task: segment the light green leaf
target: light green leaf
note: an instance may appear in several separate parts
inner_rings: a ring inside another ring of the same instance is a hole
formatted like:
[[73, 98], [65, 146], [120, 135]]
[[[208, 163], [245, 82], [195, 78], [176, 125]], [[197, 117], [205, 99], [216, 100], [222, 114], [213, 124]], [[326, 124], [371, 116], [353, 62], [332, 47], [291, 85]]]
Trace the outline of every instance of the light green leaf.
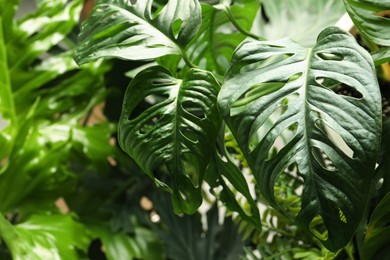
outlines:
[[135, 1], [134, 5], [130, 1], [124, 0], [112, 0], [108, 1], [100, 1], [90, 16], [83, 25], [81, 29], [80, 40], [75, 56], [76, 61], [81, 64], [102, 57], [115, 57], [133, 60], [142, 60], [155, 58], [170, 54], [181, 54], [184, 47], [193, 37], [196, 33], [201, 23], [201, 9], [198, 0], [169, 0], [167, 4], [160, 10], [152, 12], [152, 5], [155, 0]]
[[[0, 181], [0, 211], [6, 212], [16, 209], [23, 211], [42, 200], [52, 204], [63, 190], [63, 184], [70, 179], [67, 162], [72, 147], [75, 151], [80, 148], [88, 158], [93, 157], [97, 161], [105, 162], [104, 150], [109, 152], [108, 135], [104, 145], [97, 144], [95, 135], [103, 136], [111, 134], [108, 125], [102, 125], [98, 127], [82, 128], [79, 124], [81, 118], [89, 110], [100, 101], [106, 92], [101, 86], [102, 74], [108, 67], [100, 62], [95, 62], [79, 68], [73, 60], [71, 51], [65, 51], [56, 45], [56, 52], [49, 51], [54, 45], [63, 40], [76, 24], [82, 1], [76, 0], [68, 4], [66, 0], [42, 0], [39, 5], [39, 9], [21, 21], [18, 27], [12, 28], [12, 44], [6, 45], [0, 25], [0, 116], [6, 120], [8, 124], [0, 133], [0, 164], [1, 168]], [[19, 56], [10, 64], [10, 58], [15, 55]], [[45, 54], [45, 59], [37, 58], [41, 54]], [[27, 55], [31, 58], [23, 60]], [[61, 44], [64, 48], [68, 44]], [[36, 207], [35, 211], [41, 210]]]
[[[39, 95], [30, 93], [35, 89], [41, 87], [55, 77], [75, 67], [75, 65], [70, 64], [70, 60], [60, 55], [57, 59], [57, 63], [61, 63], [58, 59], [65, 63], [63, 66], [56, 66], [56, 71], [48, 72], [47, 67], [45, 72], [37, 66], [37, 71], [28, 66], [42, 54], [64, 39], [77, 23], [78, 15], [81, 8], [81, 0], [76, 0], [66, 5], [66, 0], [47, 0], [41, 1], [39, 9], [34, 13], [23, 19], [17, 27], [12, 17], [7, 16], [13, 14], [18, 1], [8, 1], [7, 4], [0, 2], [2, 12], [7, 12], [0, 19], [0, 111], [0, 115], [2, 120], [6, 121], [7, 126], [1, 131], [0, 138], [2, 145], [0, 153], [1, 160], [9, 152], [12, 146], [13, 138], [16, 134], [18, 130], [19, 118], [25, 119], [26, 114]], [[18, 106], [14, 106], [15, 102]]]
[[0, 20], [2, 20], [2, 23], [0, 24], [1, 28], [0, 30], [2, 30], [5, 36], [5, 42], [8, 42], [8, 39], [12, 36], [15, 24], [14, 17], [16, 11], [18, 7], [20, 0], [0, 0]]
[[386, 0], [344, 0], [345, 7], [348, 13], [361, 34], [373, 42], [380, 45], [386, 46], [390, 46], [390, 35], [389, 31], [390, 25], [390, 19], [382, 16], [387, 12], [387, 16], [390, 11], [390, 1]]
[[[374, 169], [381, 131], [381, 97], [371, 56], [357, 44], [352, 36], [339, 29], [333, 27], [325, 30], [319, 35], [316, 46], [312, 49], [306, 49], [294, 42], [286, 39], [277, 41], [263, 42], [247, 40], [236, 50], [231, 67], [226, 77], [218, 99], [220, 110], [248, 161], [264, 198], [273, 206], [279, 208], [274, 192], [274, 186], [279, 176], [290, 166], [295, 165], [299, 174], [304, 180], [301, 210], [296, 219], [299, 225], [311, 230], [312, 224], [324, 222], [327, 229], [322, 239], [325, 246], [331, 250], [336, 250], [346, 245], [353, 235], [363, 213], [368, 197], [369, 185]], [[354, 91], [356, 97], [341, 96], [325, 86], [330, 79]], [[273, 126], [265, 126], [266, 119], [274, 115], [280, 116]], [[287, 134], [292, 135], [283, 147], [277, 147], [278, 140]], [[348, 149], [342, 148], [329, 135], [329, 131], [334, 133]], [[272, 152], [275, 145], [278, 149], [277, 153]]]
[[0, 141], [1, 145], [0, 152], [0, 161], [3, 160], [5, 155], [8, 154], [12, 147], [12, 139], [15, 134], [17, 130], [17, 121], [13, 96], [11, 82], [8, 65], [7, 49], [6, 48], [5, 37], [3, 29], [3, 17], [0, 17], [0, 119], [2, 124], [8, 124], [0, 131]]
[[[74, 260], [81, 259], [77, 252], [76, 248], [85, 252], [90, 241], [90, 239], [84, 227], [73, 219], [71, 215], [34, 215], [24, 222], [15, 226], [7, 225], [7, 229], [2, 229], [1, 234], [5, 241], [15, 260], [22, 260], [29, 259], [33, 260], [50, 259], [65, 259]], [[0, 216], [2, 223], [5, 220]]]
[[[216, 97], [220, 87], [211, 73], [196, 69], [191, 69], [183, 80], [173, 78], [165, 68], [159, 67], [151, 67], [138, 74], [132, 81], [125, 94], [123, 108], [118, 129], [118, 139], [123, 150], [127, 152], [156, 183], [172, 193], [172, 198], [176, 212], [192, 213], [200, 206], [202, 199], [200, 191], [203, 175], [211, 156], [215, 139], [221, 123], [217, 110]], [[151, 107], [145, 110], [139, 115], [135, 114], [137, 105], [144, 101], [144, 99], [152, 103]], [[166, 167], [164, 176], [156, 176], [157, 169]]]
[[326, 27], [335, 25], [345, 12], [342, 2], [338, 0], [274, 0], [270, 1], [262, 1], [262, 4], [266, 17], [259, 15], [254, 24], [252, 32], [261, 36], [269, 40], [276, 40], [284, 37], [288, 37], [296, 41], [306, 47], [312, 47], [315, 45], [317, 35]]
[[64, 40], [77, 24], [82, 6], [82, 0], [74, 0], [69, 2], [65, 0], [44, 0], [39, 3], [38, 10], [22, 19], [18, 27], [12, 40], [12, 44], [8, 44], [7, 48], [12, 77], [17, 77], [22, 69], [29, 65], [42, 55], [43, 53], [47, 53], [53, 46]]
[[363, 252], [363, 259], [369, 260], [372, 259], [384, 259], [390, 255], [390, 228], [389, 224], [390, 214], [390, 193], [387, 194], [376, 207], [373, 212], [366, 230], [366, 235], [364, 241], [362, 252]]

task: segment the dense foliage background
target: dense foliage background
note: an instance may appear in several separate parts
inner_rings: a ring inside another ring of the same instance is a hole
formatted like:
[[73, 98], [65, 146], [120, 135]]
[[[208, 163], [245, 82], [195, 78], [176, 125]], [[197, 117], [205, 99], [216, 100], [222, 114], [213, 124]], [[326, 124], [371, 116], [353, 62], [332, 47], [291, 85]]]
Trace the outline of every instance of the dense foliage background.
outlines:
[[[16, 0], [0, 0], [0, 115], [3, 122], [0, 134], [0, 259], [294, 259], [386, 259], [390, 254], [389, 216], [390, 212], [388, 143], [389, 133], [387, 90], [390, 80], [390, 3], [385, 0], [238, 0], [234, 1], [162, 0], [129, 1], [123, 0], [95, 1], [94, 9], [89, 16], [89, 0], [37, 0], [37, 10], [20, 18], [15, 13], [20, 3]], [[345, 13], [349, 13], [355, 26], [350, 33], [333, 26]], [[87, 19], [80, 28], [80, 16]]]

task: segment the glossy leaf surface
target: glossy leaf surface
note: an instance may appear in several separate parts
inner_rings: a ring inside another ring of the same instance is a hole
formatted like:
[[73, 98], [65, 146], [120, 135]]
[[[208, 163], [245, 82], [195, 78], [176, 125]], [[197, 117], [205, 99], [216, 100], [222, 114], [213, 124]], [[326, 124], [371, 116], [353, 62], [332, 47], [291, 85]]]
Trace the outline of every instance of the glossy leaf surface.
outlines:
[[91, 15], [82, 26], [81, 33], [79, 37], [80, 43], [74, 57], [78, 63], [82, 64], [101, 57], [116, 57], [124, 59], [137, 60], [151, 59], [163, 56], [169, 54], [181, 54], [181, 48], [187, 44], [193, 37], [196, 33], [201, 23], [201, 8], [198, 0], [169, 0], [167, 4], [161, 9], [152, 11], [152, 5], [155, 0], [136, 1], [118, 0], [112, 0], [108, 1], [99, 1], [93, 11]]
[[390, 35], [389, 31], [390, 25], [390, 18], [388, 17], [390, 10], [390, 2], [386, 0], [344, 0], [345, 7], [348, 13], [361, 34], [370, 40], [380, 45], [386, 46], [390, 46]]
[[[274, 185], [278, 178], [287, 168], [295, 165], [299, 174], [304, 180], [301, 210], [296, 219], [299, 224], [310, 230], [314, 224], [323, 222], [327, 229], [322, 237], [323, 242], [331, 251], [344, 247], [352, 237], [363, 213], [369, 190], [367, 183], [371, 180], [374, 169], [381, 131], [381, 100], [372, 60], [369, 54], [357, 44], [352, 36], [336, 28], [328, 28], [319, 35], [316, 46], [312, 49], [306, 49], [294, 42], [286, 39], [277, 41], [264, 42], [245, 40], [236, 51], [233, 60], [218, 98], [219, 106], [228, 125], [245, 155], [258, 183], [262, 195], [272, 206], [279, 208], [274, 192]], [[355, 91], [355, 97], [340, 95], [327, 87], [330, 79]], [[285, 132], [292, 132], [291, 138], [284, 147], [278, 147], [278, 152], [272, 152], [275, 143]], [[328, 133], [335, 132], [343, 141], [348, 149], [340, 147]], [[265, 124], [268, 117], [281, 114], [272, 127]]]
[[[214, 78], [211, 73], [195, 69], [190, 70], [183, 80], [173, 78], [167, 70], [161, 67], [151, 67], [138, 74], [131, 82], [125, 94], [123, 108], [119, 125], [119, 142], [122, 147], [158, 185], [172, 192], [172, 198], [176, 212], [192, 213], [199, 207], [202, 200], [200, 190], [204, 172], [211, 157], [213, 146], [221, 121], [217, 110], [216, 99], [219, 89], [219, 85]], [[151, 102], [152, 106], [134, 117], [134, 108], [145, 100]], [[166, 172], [161, 178], [155, 174], [159, 171]]]

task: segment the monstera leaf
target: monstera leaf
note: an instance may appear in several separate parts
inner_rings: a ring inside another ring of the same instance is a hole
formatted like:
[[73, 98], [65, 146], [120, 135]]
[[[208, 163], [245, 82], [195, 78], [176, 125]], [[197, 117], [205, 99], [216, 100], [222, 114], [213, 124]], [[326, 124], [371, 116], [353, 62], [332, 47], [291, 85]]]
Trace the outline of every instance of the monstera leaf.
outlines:
[[[200, 187], [205, 169], [211, 156], [213, 146], [220, 124], [216, 101], [219, 86], [211, 73], [196, 69], [191, 69], [183, 80], [173, 78], [165, 68], [159, 67], [151, 67], [141, 72], [133, 79], [126, 92], [118, 131], [120, 144], [123, 150], [127, 152], [156, 183], [171, 192], [176, 212], [192, 213], [199, 207], [202, 200], [200, 191]], [[135, 115], [136, 106], [145, 100], [153, 103], [151, 107], [145, 110], [140, 115]], [[164, 174], [161, 179], [156, 174]], [[166, 178], [169, 183], [164, 184]]]
[[155, 58], [170, 54], [181, 54], [183, 48], [192, 38], [196, 33], [201, 23], [201, 9], [198, 0], [171, 0], [161, 9], [157, 9], [153, 14], [152, 9], [153, 0], [136, 1], [120, 0], [112, 0], [108, 1], [100, 1], [90, 16], [81, 28], [80, 43], [74, 57], [78, 63], [85, 63], [101, 57], [115, 57], [134, 60], [139, 60]]
[[[296, 166], [298, 174], [304, 179], [301, 210], [296, 219], [299, 224], [317, 234], [313, 227], [317, 223], [323, 223], [326, 228], [324, 235], [319, 237], [327, 248], [336, 250], [344, 246], [352, 237], [364, 210], [368, 195], [369, 185], [374, 169], [381, 129], [381, 100], [372, 60], [369, 54], [357, 44], [352, 36], [336, 28], [326, 29], [319, 35], [316, 46], [312, 49], [306, 49], [288, 39], [269, 42], [247, 40], [240, 45], [234, 55], [231, 67], [227, 74], [218, 99], [219, 105], [228, 125], [245, 155], [258, 183], [262, 195], [272, 206], [279, 208], [274, 192], [274, 186], [277, 179], [289, 166]], [[341, 84], [353, 92], [354, 96], [339, 95], [326, 86]], [[279, 147], [278, 153], [274, 152], [275, 143], [289, 132], [293, 133], [283, 148]], [[339, 138], [345, 145], [344, 149], [329, 136], [328, 131]], [[268, 117], [280, 115], [276, 122], [270, 126], [266, 124]]]
[[355, 25], [359, 30], [361, 34], [377, 44], [385, 46], [390, 46], [390, 35], [389, 31], [390, 23], [390, 19], [383, 16], [390, 14], [390, 2], [385, 0], [343, 0], [347, 11], [353, 21]]

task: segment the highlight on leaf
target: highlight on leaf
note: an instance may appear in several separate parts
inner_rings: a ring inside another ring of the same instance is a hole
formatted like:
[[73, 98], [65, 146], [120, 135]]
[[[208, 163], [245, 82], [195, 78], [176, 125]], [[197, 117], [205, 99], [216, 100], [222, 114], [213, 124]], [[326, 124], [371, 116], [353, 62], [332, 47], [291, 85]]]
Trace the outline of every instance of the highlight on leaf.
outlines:
[[[245, 155], [257, 181], [260, 191], [269, 204], [282, 211], [274, 194], [275, 181], [280, 174], [285, 174], [287, 168], [292, 164], [296, 165], [298, 174], [304, 179], [301, 210], [296, 219], [299, 224], [308, 229], [314, 216], [320, 216], [328, 230], [328, 236], [323, 242], [326, 247], [333, 250], [343, 247], [352, 237], [364, 210], [364, 202], [369, 191], [364, 183], [370, 181], [374, 169], [381, 128], [377, 127], [381, 117], [379, 90], [377, 81], [373, 74], [374, 68], [372, 60], [368, 53], [356, 43], [352, 36], [336, 28], [328, 28], [321, 33], [314, 48], [306, 49], [292, 41], [285, 39], [270, 42], [264, 41], [246, 40], [236, 50], [230, 67], [218, 98], [219, 107], [228, 125]], [[355, 92], [355, 97], [339, 94], [332, 89], [340, 86], [347, 86]], [[340, 205], [337, 209], [329, 205]], [[338, 218], [341, 211], [344, 218]]]
[[112, 57], [130, 60], [145, 60], [152, 59], [172, 54], [185, 55], [184, 48], [192, 39], [198, 31], [201, 21], [201, 8], [198, 0], [169, 0], [166, 4], [155, 10], [153, 6], [154, 0], [137, 1], [119, 0], [114, 0], [102, 1], [97, 1], [96, 5], [88, 19], [83, 23], [79, 37], [79, 43], [75, 55], [75, 59], [80, 65], [96, 59], [104, 57]]
[[[204, 173], [212, 154], [212, 148], [221, 123], [217, 110], [216, 99], [220, 86], [211, 73], [196, 69], [191, 69], [183, 79], [175, 79], [166, 68], [157, 66], [148, 68], [141, 72], [132, 80], [125, 95], [122, 113], [119, 125], [119, 142], [123, 150], [128, 153], [155, 182], [159, 186], [172, 193], [172, 199], [176, 213], [193, 213], [200, 205], [202, 201], [201, 192], [201, 186]], [[135, 111], [140, 104], [147, 104], [143, 111]]]
[[349, 15], [358, 29], [361, 34], [368, 39], [373, 42], [379, 45], [386, 46], [390, 46], [390, 33], [389, 35], [390, 20], [388, 16], [390, 8], [390, 2], [385, 0], [344, 0], [344, 4]]

